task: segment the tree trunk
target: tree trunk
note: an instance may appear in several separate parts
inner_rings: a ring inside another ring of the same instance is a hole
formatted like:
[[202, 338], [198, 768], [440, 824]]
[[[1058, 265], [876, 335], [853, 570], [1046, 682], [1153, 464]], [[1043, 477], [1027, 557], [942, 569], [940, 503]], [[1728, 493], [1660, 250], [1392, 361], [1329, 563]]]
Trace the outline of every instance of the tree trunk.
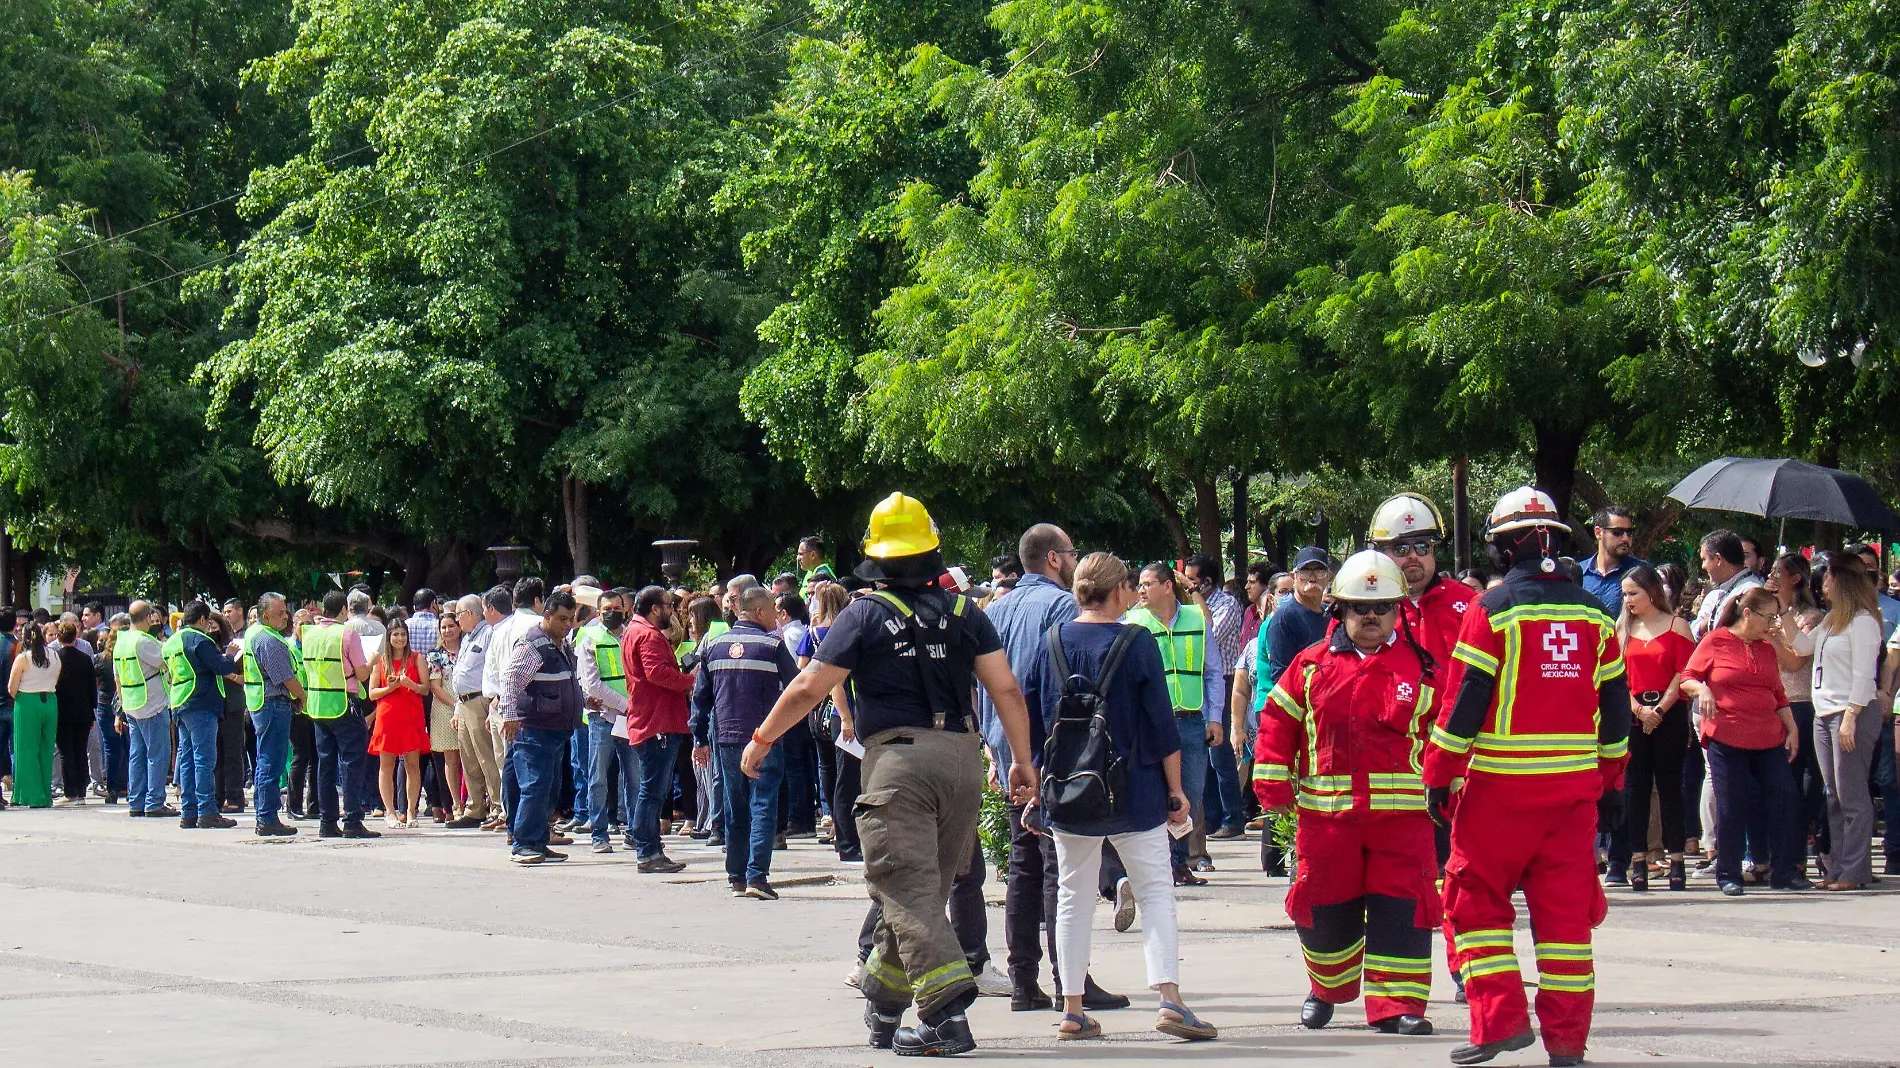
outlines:
[[426, 584], [430, 565], [431, 555], [427, 544], [416, 543], [411, 546], [403, 568], [399, 603], [406, 606], [412, 604], [415, 592]]
[[1455, 572], [1460, 574], [1470, 566], [1471, 548], [1469, 485], [1469, 459], [1461, 456], [1453, 464], [1452, 540]]
[[181, 560], [198, 578], [213, 598], [219, 602], [239, 596], [237, 588], [219, 549], [207, 532], [200, 530], [196, 536], [197, 548], [185, 545], [182, 541], [178, 543]]
[[[1577, 464], [1587, 427], [1553, 423], [1533, 419], [1532, 424], [1535, 436], [1534, 474], [1536, 486], [1551, 496], [1560, 516], [1566, 523], [1570, 522], [1572, 500], [1575, 490]], [[1574, 532], [1579, 525], [1573, 523], [1572, 549], [1582, 541]]]
[[1210, 479], [1192, 478], [1191, 482], [1195, 499], [1195, 511], [1199, 549], [1202, 554], [1218, 559], [1221, 554], [1221, 534], [1223, 519], [1218, 484]]
[[0, 529], [0, 606], [9, 606], [13, 605], [12, 590], [13, 586], [12, 575], [12, 553], [10, 537], [4, 529]]
[[592, 571], [588, 524], [588, 499], [586, 483], [570, 475], [562, 479], [562, 500], [568, 548], [575, 577]]
[[1184, 559], [1191, 551], [1184, 522], [1173, 501], [1152, 474], [1147, 480], [1145, 487], [1159, 508], [1162, 519], [1167, 526], [1175, 543], [1178, 557]]
[[1244, 582], [1249, 561], [1248, 557], [1250, 526], [1249, 477], [1244, 473], [1235, 475], [1232, 482], [1233, 516], [1233, 535], [1229, 546], [1232, 565], [1229, 577]]
[[477, 551], [472, 543], [460, 539], [451, 541], [434, 543], [430, 547], [426, 584], [445, 597], [471, 591], [471, 578]]

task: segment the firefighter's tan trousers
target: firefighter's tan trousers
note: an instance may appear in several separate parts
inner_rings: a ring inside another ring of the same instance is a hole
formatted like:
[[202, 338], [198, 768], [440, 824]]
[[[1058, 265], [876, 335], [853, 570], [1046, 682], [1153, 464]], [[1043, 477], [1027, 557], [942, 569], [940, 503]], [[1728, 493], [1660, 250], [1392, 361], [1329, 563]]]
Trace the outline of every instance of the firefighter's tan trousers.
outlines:
[[870, 893], [883, 905], [861, 989], [880, 1013], [897, 1014], [914, 1001], [921, 1018], [930, 1023], [968, 1005], [975, 995], [975, 982], [946, 912], [952, 881], [969, 864], [981, 806], [982, 768], [977, 733], [894, 727], [868, 738], [855, 814]]

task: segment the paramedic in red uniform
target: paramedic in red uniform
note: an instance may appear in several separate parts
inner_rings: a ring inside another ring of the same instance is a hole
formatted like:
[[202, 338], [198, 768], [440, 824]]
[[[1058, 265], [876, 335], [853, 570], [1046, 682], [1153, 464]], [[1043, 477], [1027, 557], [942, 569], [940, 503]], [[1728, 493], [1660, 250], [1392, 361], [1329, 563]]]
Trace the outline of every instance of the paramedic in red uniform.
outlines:
[[1337, 1005], [1353, 1001], [1364, 987], [1367, 1022], [1387, 1034], [1431, 1035], [1433, 1026], [1424, 1016], [1431, 980], [1431, 944], [1442, 912], [1435, 884], [1438, 871], [1419, 760], [1431, 728], [1434, 700], [1425, 656], [1397, 624], [1406, 586], [1400, 569], [1380, 551], [1366, 550], [1350, 558], [1337, 573], [1331, 592], [1339, 622], [1326, 639], [1299, 652], [1281, 675], [1262, 712], [1254, 765], [1254, 787], [1264, 807], [1277, 812], [1298, 810], [1297, 870], [1285, 907], [1297, 928], [1311, 987], [1300, 1017], [1306, 1028], [1324, 1028]]
[[[1595, 598], [1563, 577], [1553, 558], [1553, 537], [1568, 533], [1548, 495], [1525, 486], [1505, 495], [1493, 509], [1486, 534], [1507, 573], [1504, 583], [1483, 594], [1466, 612], [1423, 767], [1432, 819], [1451, 822], [1452, 848], [1443, 885], [1445, 915], [1470, 1006], [1470, 1040], [1450, 1053], [1454, 1064], [1476, 1064], [1535, 1042], [1513, 942], [1513, 891], [1522, 888], [1529, 909], [1537, 976], [1536, 1011], [1550, 1065], [1577, 1065], [1583, 1060], [1595, 998], [1590, 930], [1605, 916], [1606, 901], [1596, 877], [1594, 839], [1600, 818], [1620, 819], [1620, 788], [1632, 715], [1614, 623]], [[1452, 816], [1450, 786], [1460, 776], [1465, 780]]]
[[1476, 595], [1470, 587], [1439, 572], [1435, 552], [1444, 535], [1442, 516], [1431, 499], [1408, 491], [1390, 498], [1375, 511], [1367, 536], [1370, 545], [1392, 559], [1404, 576], [1408, 594], [1400, 603], [1404, 625], [1442, 672], [1449, 665], [1464, 614]]

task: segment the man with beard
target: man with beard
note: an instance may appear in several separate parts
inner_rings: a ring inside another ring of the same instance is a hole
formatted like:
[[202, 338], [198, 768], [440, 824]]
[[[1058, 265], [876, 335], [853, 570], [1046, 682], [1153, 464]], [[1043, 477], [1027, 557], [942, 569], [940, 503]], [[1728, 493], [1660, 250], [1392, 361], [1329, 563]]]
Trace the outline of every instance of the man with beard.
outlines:
[[678, 749], [689, 734], [688, 698], [694, 683], [693, 674], [681, 672], [672, 643], [667, 635], [677, 606], [673, 595], [658, 585], [643, 588], [635, 595], [634, 610], [621, 639], [627, 688], [627, 742], [639, 762], [640, 783], [628, 820], [628, 835], [633, 839], [639, 872], [668, 874], [683, 870], [685, 865], [664, 855], [658, 818], [674, 770]]

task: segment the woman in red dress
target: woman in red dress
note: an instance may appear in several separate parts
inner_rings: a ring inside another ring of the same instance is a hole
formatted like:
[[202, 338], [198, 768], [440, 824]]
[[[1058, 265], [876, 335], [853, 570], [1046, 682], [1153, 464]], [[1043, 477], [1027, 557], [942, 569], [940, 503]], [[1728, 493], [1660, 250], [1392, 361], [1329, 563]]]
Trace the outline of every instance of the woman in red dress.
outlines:
[[1648, 890], [1647, 852], [1652, 788], [1658, 798], [1662, 838], [1669, 865], [1667, 872], [1669, 890], [1686, 890], [1684, 802], [1681, 779], [1691, 735], [1688, 701], [1681, 696], [1681, 673], [1696, 648], [1687, 622], [1675, 616], [1668, 592], [1655, 568], [1639, 564], [1622, 579], [1623, 605], [1617, 633], [1623, 650], [1635, 722], [1629, 738], [1627, 829], [1633, 855], [1629, 877], [1630, 890], [1640, 892]]
[[[375, 720], [368, 751], [380, 757], [380, 789], [388, 827], [411, 826], [417, 810], [422, 784], [419, 754], [431, 747], [422, 696], [428, 691], [427, 672], [421, 656], [410, 649], [407, 625], [399, 619], [390, 620], [384, 646], [373, 661], [369, 696], [377, 702]], [[395, 768], [399, 757], [405, 766], [408, 806], [400, 809], [396, 802]]]

